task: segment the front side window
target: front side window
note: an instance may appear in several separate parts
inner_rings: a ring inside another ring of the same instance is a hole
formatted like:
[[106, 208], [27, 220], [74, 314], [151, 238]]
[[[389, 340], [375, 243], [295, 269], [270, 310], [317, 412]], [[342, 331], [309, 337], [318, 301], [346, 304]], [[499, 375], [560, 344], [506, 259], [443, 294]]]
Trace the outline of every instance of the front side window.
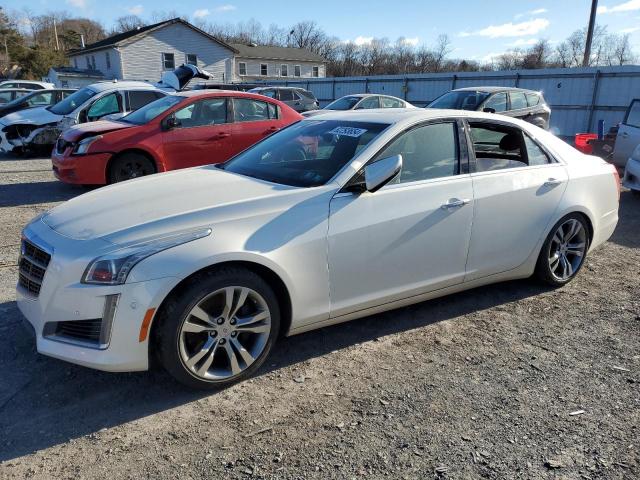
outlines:
[[75, 92], [53, 106], [49, 107], [49, 110], [53, 113], [59, 115], [65, 115], [69, 114], [85, 103], [89, 99], [96, 95], [95, 91], [87, 87], [85, 87]]
[[381, 107], [384, 108], [403, 108], [405, 103], [401, 101], [401, 100], [390, 97], [381, 97], [380, 99]]
[[326, 184], [332, 178], [389, 125], [385, 124], [337, 120], [306, 120], [294, 124], [270, 136], [218, 167], [231, 172], [276, 183], [300, 187], [312, 187]]
[[183, 100], [183, 97], [173, 96], [165, 96], [148, 104], [127, 115], [120, 119], [120, 121], [137, 125], [141, 125], [147, 123]]
[[262, 121], [269, 120], [269, 111], [267, 102], [260, 101], [246, 98], [233, 98], [234, 120], [236, 122], [241, 122]]
[[288, 75], [288, 65], [284, 64], [282, 64], [281, 67], [281, 72], [280, 72], [282, 77], [287, 77]]
[[361, 97], [351, 96], [346, 96], [336, 100], [325, 107], [325, 109], [330, 110], [349, 110], [353, 108], [357, 104]]
[[312, 69], [312, 76], [315, 77], [319, 77], [319, 67], [317, 66], [313, 66]]
[[135, 90], [128, 92], [129, 103], [128, 110], [130, 111], [134, 111], [156, 100], [157, 99], [156, 92], [153, 91]]
[[90, 121], [96, 120], [107, 115], [118, 113], [121, 111], [121, 104], [120, 97], [115, 91], [100, 98], [93, 103], [87, 112], [87, 119]]
[[380, 108], [380, 100], [379, 102], [380, 97], [378, 96], [369, 96], [371, 97], [364, 98], [356, 107], [356, 109], [373, 109]]
[[197, 67], [197, 62], [198, 62], [196, 54], [191, 54], [187, 53], [186, 56], [186, 62], [187, 64], [196, 65]]
[[512, 110], [524, 109], [528, 107], [527, 101], [524, 92], [510, 92], [511, 111]]
[[294, 95], [292, 91], [288, 89], [281, 89], [279, 92], [279, 99], [282, 101], [293, 101], [294, 99]]
[[402, 168], [399, 175], [392, 183], [405, 183], [451, 176], [458, 174], [459, 156], [458, 152], [457, 127], [454, 122], [446, 122], [417, 127], [401, 134], [380, 152], [376, 155], [376, 159], [381, 159], [396, 155], [402, 155], [403, 161]]
[[266, 64], [261, 64], [260, 67], [261, 76], [267, 76], [268, 74], [268, 65]]
[[501, 92], [493, 95], [484, 103], [484, 108], [490, 108], [497, 112], [502, 112], [507, 111], [507, 96], [505, 92]]
[[634, 127], [640, 128], [640, 100], [634, 100], [631, 105], [628, 113], [625, 119], [624, 124]]
[[296, 77], [300, 77], [301, 75], [301, 66], [299, 65], [295, 65], [294, 68], [294, 76]]
[[239, 62], [239, 75], [243, 76], [247, 75], [247, 66], [245, 62]]
[[30, 106], [36, 106], [51, 105], [53, 97], [53, 92], [44, 92], [33, 95], [25, 101]]
[[194, 103], [184, 108], [179, 110], [175, 113], [175, 117], [178, 121], [179, 128], [189, 128], [215, 125], [227, 123], [227, 106], [225, 98], [209, 98], [194, 102]]
[[162, 53], [162, 57], [163, 69], [166, 70], [174, 70], [175, 68], [175, 57], [173, 53]]
[[13, 97], [13, 92], [9, 92], [11, 91], [7, 92], [0, 92], [0, 104], [4, 104], [12, 101], [14, 96]]

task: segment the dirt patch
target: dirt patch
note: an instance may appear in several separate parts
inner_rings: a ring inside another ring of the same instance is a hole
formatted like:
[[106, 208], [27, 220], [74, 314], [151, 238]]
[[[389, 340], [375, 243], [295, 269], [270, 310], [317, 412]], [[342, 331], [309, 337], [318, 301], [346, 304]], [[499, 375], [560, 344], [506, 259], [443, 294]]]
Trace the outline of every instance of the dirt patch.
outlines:
[[324, 478], [492, 478], [635, 479], [640, 477], [640, 198], [622, 193], [621, 221], [612, 239], [590, 255], [578, 279], [563, 289], [550, 290], [528, 280], [493, 285], [283, 340], [257, 377], [215, 394], [187, 392], [162, 372], [108, 375], [38, 355], [29, 331], [23, 327], [13, 298], [20, 228], [36, 214], [83, 191], [54, 181], [48, 160], [0, 160], [0, 478]]

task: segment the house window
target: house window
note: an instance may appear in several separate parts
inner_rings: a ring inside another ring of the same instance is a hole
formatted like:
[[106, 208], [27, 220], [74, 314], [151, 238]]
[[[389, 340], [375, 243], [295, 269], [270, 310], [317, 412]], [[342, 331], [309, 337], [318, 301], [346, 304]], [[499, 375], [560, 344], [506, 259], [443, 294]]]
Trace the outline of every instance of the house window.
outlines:
[[301, 66], [299, 65], [295, 65], [294, 68], [294, 76], [296, 77], [300, 77], [301, 75]]
[[74, 68], [76, 68], [77, 70], [78, 66], [77, 58], [74, 57], [73, 61], [74, 63]]
[[319, 77], [319, 67], [317, 66], [313, 66], [312, 69], [312, 76], [315, 77]]
[[96, 70], [96, 66], [95, 57], [94, 55], [91, 55], [91, 68], [94, 70]]
[[288, 65], [284, 64], [282, 64], [281, 67], [281, 72], [280, 72], [282, 77], [287, 77], [288, 75]]
[[111, 65], [110, 54], [109, 52], [105, 52], [105, 55], [106, 67], [108, 70], [111, 69]]
[[187, 64], [196, 65], [197, 67], [197, 62], [198, 62], [196, 54], [191, 54], [187, 53], [186, 56], [186, 62]]
[[86, 64], [86, 68], [90, 70], [91, 69], [91, 65], [89, 56], [86, 56], [85, 58]]
[[175, 58], [173, 53], [162, 53], [162, 57], [163, 69], [166, 70], [171, 70], [175, 69]]
[[261, 64], [260, 67], [261, 76], [267, 76], [268, 74], [268, 65], [266, 64]]
[[247, 66], [245, 62], [239, 62], [238, 69], [239, 67], [239, 75], [243, 76], [247, 75]]

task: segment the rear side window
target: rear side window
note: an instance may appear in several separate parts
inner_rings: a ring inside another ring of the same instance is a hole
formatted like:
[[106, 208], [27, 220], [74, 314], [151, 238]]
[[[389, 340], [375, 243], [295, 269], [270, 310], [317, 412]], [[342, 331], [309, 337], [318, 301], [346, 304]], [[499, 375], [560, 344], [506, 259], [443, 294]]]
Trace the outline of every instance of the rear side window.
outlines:
[[150, 91], [129, 91], [128, 94], [129, 101], [128, 110], [130, 111], [134, 111], [158, 99], [156, 92]]
[[233, 101], [234, 114], [235, 122], [241, 122], [262, 121], [269, 120], [270, 116], [267, 102], [264, 102], [246, 98], [234, 98]]
[[484, 123], [472, 124], [470, 126], [470, 133], [476, 159], [476, 171], [481, 172], [499, 170], [526, 166], [525, 156], [522, 134], [518, 129], [494, 124]]
[[528, 165], [530, 166], [550, 164], [550, 159], [547, 155], [528, 135], [524, 135], [525, 144], [527, 152]]
[[540, 98], [538, 94], [532, 93], [526, 93], [526, 97], [528, 105], [530, 107], [538, 105], [540, 102]]
[[501, 93], [497, 93], [491, 96], [484, 104], [484, 108], [491, 108], [495, 110], [495, 112], [503, 112], [507, 110], [507, 97], [506, 93], [502, 92]]
[[389, 97], [382, 97], [380, 98], [381, 108], [403, 108], [404, 106], [403, 102], [397, 99]]
[[527, 105], [527, 100], [523, 92], [510, 92], [511, 110], [515, 110], [527, 108], [528, 104]]
[[297, 93], [307, 98], [315, 101], [316, 99], [316, 97], [310, 91], [304, 90], [298, 90]]
[[273, 104], [267, 102], [269, 119], [275, 119], [279, 118], [279, 107]]
[[403, 163], [400, 175], [392, 182], [397, 183], [405, 183], [438, 178], [456, 175], [458, 171], [458, 146], [456, 126], [453, 122], [448, 122], [421, 126], [402, 133], [377, 155], [377, 160], [399, 154], [403, 156]]
[[640, 100], [634, 100], [631, 105], [628, 113], [624, 123], [627, 125], [635, 127], [640, 128]]

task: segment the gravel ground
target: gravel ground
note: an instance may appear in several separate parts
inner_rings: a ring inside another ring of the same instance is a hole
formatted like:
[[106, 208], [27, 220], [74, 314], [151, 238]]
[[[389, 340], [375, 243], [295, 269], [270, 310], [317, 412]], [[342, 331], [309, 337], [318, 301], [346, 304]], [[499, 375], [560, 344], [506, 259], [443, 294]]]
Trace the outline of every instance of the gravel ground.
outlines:
[[268, 363], [254, 379], [216, 393], [187, 392], [163, 373], [110, 374], [89, 370], [36, 354], [32, 337], [22, 325], [14, 299], [19, 234], [22, 226], [38, 213], [83, 192], [55, 181], [48, 160], [0, 160], [0, 478], [283, 478], [407, 478], [640, 479], [640, 252], [640, 198], [623, 191], [620, 224], [611, 240], [591, 254], [578, 279], [561, 290], [550, 290], [530, 281], [502, 283], [282, 340]]

